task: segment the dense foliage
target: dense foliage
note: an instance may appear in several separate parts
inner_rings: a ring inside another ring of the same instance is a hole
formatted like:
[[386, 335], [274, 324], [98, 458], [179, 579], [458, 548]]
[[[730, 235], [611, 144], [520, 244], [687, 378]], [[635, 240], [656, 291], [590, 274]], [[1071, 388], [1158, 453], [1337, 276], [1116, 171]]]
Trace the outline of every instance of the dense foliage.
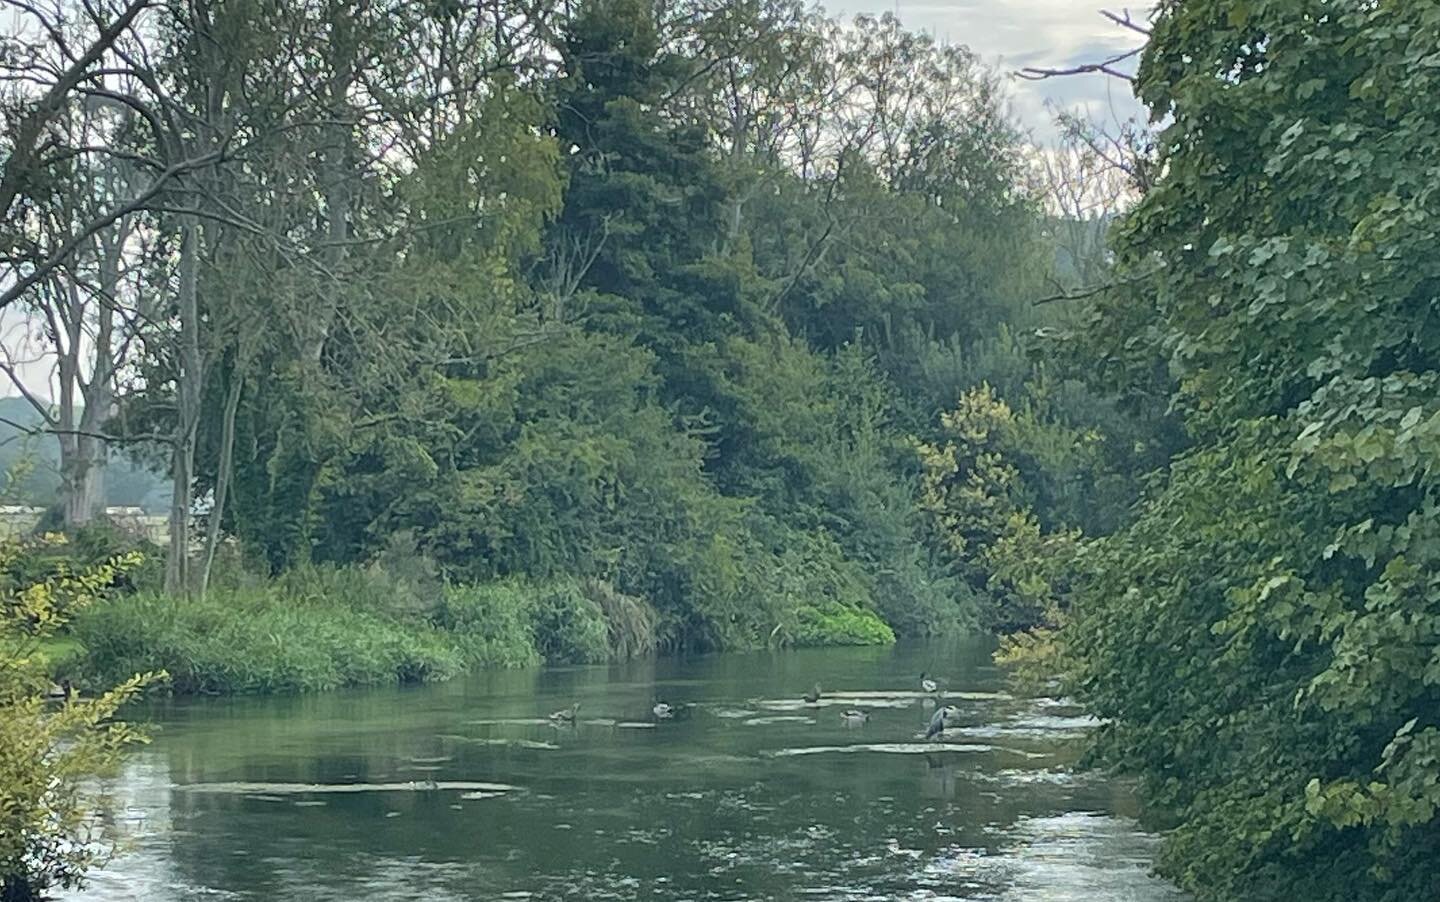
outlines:
[[1155, 184], [1118, 230], [1123, 288], [1102, 304], [1088, 342], [1099, 352], [1094, 369], [1137, 397], [1160, 392], [1183, 417], [1193, 443], [1149, 494], [1135, 523], [1081, 551], [1068, 623], [1059, 638], [1073, 688], [1105, 722], [1098, 749], [1104, 759], [1143, 776], [1151, 797], [1175, 819], [1161, 868], [1201, 899], [1413, 900], [1440, 897], [1440, 548], [1437, 537], [1440, 333], [1437, 329], [1440, 139], [1440, 6], [1435, 3], [1173, 0], [1161, 4], [1138, 77], [1139, 92], [1161, 123]]
[[[275, 73], [258, 96], [235, 88], [219, 127], [253, 136], [254, 162], [214, 188], [258, 222], [284, 223], [288, 244], [267, 243], [220, 212], [199, 224], [192, 341], [183, 317], [148, 326], [116, 429], [180, 437], [162, 457], [177, 484], [168, 591], [204, 590], [222, 537], [235, 539], [247, 567], [272, 580], [312, 566], [382, 567], [395, 536], [453, 587], [567, 582], [602, 585], [643, 607], [646, 634], [625, 645], [673, 650], [874, 642], [986, 625], [1025, 626], [1044, 616], [1045, 602], [1018, 590], [989, 548], [1116, 520], [1134, 494], [1135, 446], [1115, 405], [1030, 358], [1021, 336], [1064, 315], [1030, 308], [1056, 252], [1047, 241], [1024, 140], [1007, 118], [996, 79], [969, 51], [906, 32], [890, 17], [841, 26], [786, 0], [662, 11], [641, 0], [594, 0], [569, 10], [529, 10], [512, 32], [466, 13], [401, 9], [410, 42], [465, 43], [462, 57], [396, 56], [394, 24], [319, 8], [258, 25], [243, 6], [214, 9], [215, 28], [246, 28], [248, 40], [182, 51], [169, 75], [181, 87], [211, 70]], [[942, 524], [968, 516], [928, 497], [918, 446], [946, 440], [938, 415], [987, 380], [1013, 420], [998, 451], [1024, 478], [971, 547], [950, 541]], [[332, 45], [313, 65], [328, 78], [354, 78], [353, 60], [368, 60], [360, 87], [373, 106], [317, 136], [283, 118], [316, 98], [284, 95], [294, 44], [333, 18], [354, 46]], [[155, 643], [180, 628], [148, 598], [110, 622], [136, 648], [151, 616]], [[173, 535], [199, 511], [208, 534], [198, 579]], [[367, 144], [396, 142], [380, 164], [335, 168], [333, 143], [362, 158]], [[274, 182], [292, 177], [313, 185], [325, 203], [310, 210]], [[433, 96], [414, 80], [421, 76], [467, 87]]]

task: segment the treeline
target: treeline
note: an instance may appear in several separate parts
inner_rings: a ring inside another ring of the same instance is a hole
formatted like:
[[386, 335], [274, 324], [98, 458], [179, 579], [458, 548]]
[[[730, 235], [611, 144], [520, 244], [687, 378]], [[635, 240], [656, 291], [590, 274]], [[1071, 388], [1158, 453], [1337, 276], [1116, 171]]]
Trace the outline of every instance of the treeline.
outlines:
[[1154, 181], [1115, 229], [1116, 282], [1072, 347], [1101, 383], [1139, 404], [1167, 407], [1183, 420], [1187, 444], [1149, 488], [1134, 520], [1111, 537], [1065, 549], [1038, 572], [1065, 575], [1063, 629], [1016, 641], [1013, 656], [1044, 654], [1066, 674], [1066, 685], [1103, 720], [1097, 758], [1141, 777], [1155, 811], [1170, 828], [1159, 868], [1201, 900], [1414, 900], [1440, 897], [1440, 536], [1436, 475], [1440, 452], [1440, 334], [1435, 325], [1440, 286], [1440, 106], [1440, 6], [1432, 2], [1323, 3], [1168, 0], [1158, 8], [1136, 84], [1159, 129], [1152, 153], [1138, 159]]
[[904, 31], [891, 17], [839, 24], [790, 1], [446, 4], [234, 1], [122, 6], [36, 15], [50, 34], [34, 48], [33, 80], [60, 92], [49, 107], [31, 90], [11, 99], [5, 235], [15, 277], [2, 300], [27, 307], [41, 325], [81, 320], [109, 339], [80, 346], [70, 410], [111, 414], [61, 433], [68, 524], [84, 524], [103, 445], [121, 443], [168, 474], [175, 488], [164, 587], [173, 596], [302, 571], [408, 560], [451, 586], [578, 579], [644, 605], [645, 646], [673, 650], [875, 641], [958, 629], [1027, 627], [1046, 615], [1050, 592], [1025, 573], [1025, 549], [1118, 524], [1158, 451], [1146, 424], [1028, 352], [1036, 328], [1065, 326], [1063, 306], [1034, 307], [1062, 259], [1070, 275], [1097, 261], [1060, 245], [1031, 149], [1006, 114], [998, 80], [967, 50]]

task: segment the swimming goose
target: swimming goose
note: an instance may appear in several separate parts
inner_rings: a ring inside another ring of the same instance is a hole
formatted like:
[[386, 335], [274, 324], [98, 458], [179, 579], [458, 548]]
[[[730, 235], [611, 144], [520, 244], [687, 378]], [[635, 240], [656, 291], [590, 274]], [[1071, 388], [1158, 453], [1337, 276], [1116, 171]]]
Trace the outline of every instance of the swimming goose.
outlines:
[[803, 696], [804, 701], [809, 704], [814, 704], [818, 702], [822, 694], [822, 689], [819, 683], [816, 683], [810, 692]]
[[868, 713], [860, 710], [853, 709], [849, 709], [840, 714], [842, 722], [847, 725], [857, 725], [864, 724], [868, 719]]
[[947, 721], [958, 716], [959, 712], [958, 708], [952, 705], [946, 705], [935, 712], [930, 721], [925, 734], [925, 739], [929, 740], [940, 735], [947, 726]]
[[652, 712], [655, 718], [661, 720], [674, 718], [675, 710], [670, 704], [663, 702], [656, 702], [652, 708]]
[[569, 708], [553, 712], [547, 716], [552, 723], [561, 724], [575, 724], [580, 704], [581, 703], [577, 702], [572, 704]]
[[938, 688], [938, 684], [932, 679], [928, 678], [927, 673], [922, 672], [920, 676], [920, 685], [923, 692], [928, 693], [934, 693]]

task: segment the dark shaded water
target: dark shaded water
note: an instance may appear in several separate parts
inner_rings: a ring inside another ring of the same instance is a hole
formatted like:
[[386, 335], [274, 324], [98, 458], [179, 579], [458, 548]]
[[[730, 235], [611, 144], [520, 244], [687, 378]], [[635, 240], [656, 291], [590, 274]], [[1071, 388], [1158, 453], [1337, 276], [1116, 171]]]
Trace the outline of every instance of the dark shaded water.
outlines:
[[[132, 835], [130, 851], [97, 874], [81, 900], [303, 899], [307, 900], [610, 899], [779, 900], [1065, 900], [1147, 902], [1180, 898], [1147, 872], [1155, 840], [1137, 829], [1128, 792], [1097, 775], [1071, 773], [1075, 737], [1088, 723], [1073, 708], [1009, 697], [981, 642], [650, 661], [623, 666], [494, 673], [438, 687], [292, 698], [177, 702], [155, 710], [155, 743], [136, 755], [115, 788], [118, 823]], [[941, 675], [964, 723], [936, 744], [917, 739], [932, 709], [916, 690], [922, 669]], [[689, 719], [655, 724], [649, 712], [655, 698], [696, 705]], [[576, 727], [554, 727], [544, 715], [575, 701], [583, 703]], [[864, 726], [844, 725], [838, 712], [854, 706], [871, 712]], [[831, 693], [812, 707], [800, 697], [817, 680]]]

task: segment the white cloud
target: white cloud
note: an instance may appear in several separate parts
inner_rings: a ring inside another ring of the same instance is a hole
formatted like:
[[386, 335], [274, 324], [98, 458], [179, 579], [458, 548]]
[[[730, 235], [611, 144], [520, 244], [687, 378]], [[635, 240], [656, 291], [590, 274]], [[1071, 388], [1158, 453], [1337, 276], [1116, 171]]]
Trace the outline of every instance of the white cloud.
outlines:
[[[1009, 74], [1024, 66], [1063, 67], [1095, 62], [1135, 47], [1141, 37], [1105, 19], [1099, 12], [1106, 7], [1103, 0], [867, 0], [821, 0], [828, 13], [848, 17], [862, 13], [877, 15], [896, 11], [905, 27], [930, 33], [940, 40], [965, 44], [1000, 71]], [[1055, 133], [1047, 99], [1066, 109], [1080, 108], [1102, 119], [1126, 119], [1141, 112], [1125, 81], [1104, 75], [1081, 75], [1035, 82], [1012, 78], [1010, 91], [1016, 118], [1042, 142]], [[1138, 19], [1144, 16], [1132, 5], [1130, 14]]]

